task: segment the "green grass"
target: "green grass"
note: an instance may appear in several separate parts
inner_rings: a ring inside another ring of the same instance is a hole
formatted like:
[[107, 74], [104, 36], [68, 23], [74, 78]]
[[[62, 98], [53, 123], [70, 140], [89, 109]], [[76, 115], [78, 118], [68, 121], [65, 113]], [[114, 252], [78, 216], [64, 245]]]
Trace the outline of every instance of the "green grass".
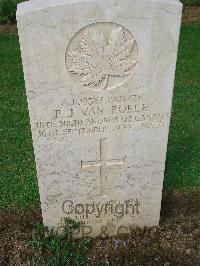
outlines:
[[196, 6], [200, 5], [200, 0], [179, 0], [185, 5], [198, 5]]
[[172, 118], [171, 123], [168, 148], [166, 169], [165, 182], [165, 189], [192, 187], [195, 186], [200, 186], [200, 107], [199, 103], [200, 99], [200, 52], [199, 48], [200, 36], [200, 24], [194, 25], [186, 25], [182, 26], [180, 40], [175, 83]]
[[87, 238], [77, 241], [72, 241], [73, 232], [79, 231], [81, 224], [74, 221], [70, 219], [65, 219], [65, 223], [63, 227], [63, 233], [60, 235], [56, 234], [52, 231], [50, 231], [42, 225], [38, 225], [36, 229], [33, 234], [33, 238], [27, 242], [30, 252], [30, 259], [31, 265], [47, 265], [51, 266], [70, 265], [76, 266], [87, 265], [91, 261], [87, 255], [87, 254], [91, 247], [93, 242], [91, 238]]
[[20, 55], [19, 45], [17, 37], [13, 36], [0, 35], [0, 106], [0, 154], [1, 162], [0, 167], [1, 171], [0, 184], [0, 211], [12, 208], [12, 205], [22, 208], [30, 207], [32, 204], [39, 206], [37, 181], [32, 144], [31, 139], [31, 134], [29, 122], [24, 80]]
[[[39, 197], [36, 174], [28, 112], [22, 68], [18, 39], [16, 36], [0, 35], [0, 119], [0, 155], [1, 159], [0, 196], [0, 212], [4, 212], [9, 211], [16, 207], [18, 210], [34, 206], [39, 207]], [[195, 24], [191, 25], [183, 25], [181, 31], [180, 45], [179, 50], [176, 77], [173, 106], [173, 112], [169, 140], [166, 169], [165, 182], [165, 190], [169, 190], [175, 188], [182, 188], [188, 190], [193, 187], [200, 187], [200, 141], [199, 137], [200, 133], [200, 107], [199, 103], [200, 99], [200, 53], [199, 49], [200, 33], [200, 25]]]
[[27, 0], [0, 0], [0, 23], [2, 23], [2, 24], [14, 22], [16, 18], [16, 14], [17, 4], [18, 4]]

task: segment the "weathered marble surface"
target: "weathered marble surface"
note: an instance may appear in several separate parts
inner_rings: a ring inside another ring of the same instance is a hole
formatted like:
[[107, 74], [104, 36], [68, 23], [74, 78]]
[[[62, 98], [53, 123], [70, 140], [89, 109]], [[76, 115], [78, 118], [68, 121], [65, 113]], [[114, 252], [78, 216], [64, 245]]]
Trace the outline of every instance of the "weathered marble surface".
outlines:
[[44, 223], [46, 226], [58, 228], [66, 216], [83, 221], [92, 228], [84, 227], [80, 233], [95, 235], [128, 232], [132, 226], [153, 226], [159, 224], [162, 191], [174, 79], [182, 6], [181, 2], [174, 0], [87, 0], [33, 0], [18, 5], [17, 16], [19, 34], [30, 117]]

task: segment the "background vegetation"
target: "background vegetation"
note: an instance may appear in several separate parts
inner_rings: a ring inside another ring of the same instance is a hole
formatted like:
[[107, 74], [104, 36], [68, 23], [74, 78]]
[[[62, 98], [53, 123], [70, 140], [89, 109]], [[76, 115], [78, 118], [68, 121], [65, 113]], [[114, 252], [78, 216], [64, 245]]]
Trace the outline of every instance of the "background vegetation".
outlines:
[[16, 17], [17, 4], [21, 2], [23, 2], [26, 0], [0, 0], [0, 23], [4, 24], [5, 23], [11, 23], [15, 21]]
[[68, 218], [69, 219], [65, 219], [63, 230], [63, 233], [60, 235], [58, 235], [49, 230], [42, 225], [38, 225], [33, 234], [33, 238], [28, 241], [28, 246], [31, 250], [30, 259], [31, 265], [63, 266], [62, 265], [69, 266], [67, 265], [80, 266], [89, 265], [90, 260], [87, 255], [87, 251], [88, 252], [92, 245], [92, 239], [88, 238], [83, 239], [78, 241], [72, 241], [72, 236], [75, 231], [80, 230], [81, 224], [72, 220]]
[[185, 5], [198, 5], [196, 6], [200, 5], [200, 0], [179, 0]]

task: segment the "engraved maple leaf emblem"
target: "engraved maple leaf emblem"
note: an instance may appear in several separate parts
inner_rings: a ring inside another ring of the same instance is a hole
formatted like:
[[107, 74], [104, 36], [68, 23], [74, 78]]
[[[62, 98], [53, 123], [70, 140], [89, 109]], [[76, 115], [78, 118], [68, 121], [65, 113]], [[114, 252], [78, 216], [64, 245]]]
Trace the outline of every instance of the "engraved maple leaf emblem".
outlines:
[[81, 76], [81, 83], [83, 86], [92, 87], [100, 86], [102, 91], [103, 90], [107, 89], [110, 76], [111, 77], [122, 77], [130, 75], [132, 69], [138, 60], [134, 60], [131, 56], [131, 54], [135, 48], [135, 40], [133, 39], [127, 41], [122, 27], [118, 27], [115, 29], [113, 29], [109, 37], [107, 37], [100, 31], [89, 31], [88, 29], [84, 30], [83, 37], [78, 48], [74, 51], [66, 52], [70, 58], [72, 63], [70, 69], [69, 67], [69, 72], [73, 74]]

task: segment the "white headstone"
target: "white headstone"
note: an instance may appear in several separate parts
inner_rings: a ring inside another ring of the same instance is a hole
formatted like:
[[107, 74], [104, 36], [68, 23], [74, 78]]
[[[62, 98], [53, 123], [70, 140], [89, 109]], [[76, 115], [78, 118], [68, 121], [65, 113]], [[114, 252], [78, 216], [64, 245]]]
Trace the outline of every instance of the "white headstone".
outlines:
[[19, 34], [33, 140], [44, 224], [50, 228], [58, 229], [66, 216], [86, 223], [79, 235], [88, 235], [96, 236], [111, 235], [123, 232], [129, 232], [132, 227], [154, 226], [159, 224], [162, 192], [173, 89], [181, 16], [182, 4], [176, 0], [69, 0], [35, 0], [18, 5], [17, 16]]

